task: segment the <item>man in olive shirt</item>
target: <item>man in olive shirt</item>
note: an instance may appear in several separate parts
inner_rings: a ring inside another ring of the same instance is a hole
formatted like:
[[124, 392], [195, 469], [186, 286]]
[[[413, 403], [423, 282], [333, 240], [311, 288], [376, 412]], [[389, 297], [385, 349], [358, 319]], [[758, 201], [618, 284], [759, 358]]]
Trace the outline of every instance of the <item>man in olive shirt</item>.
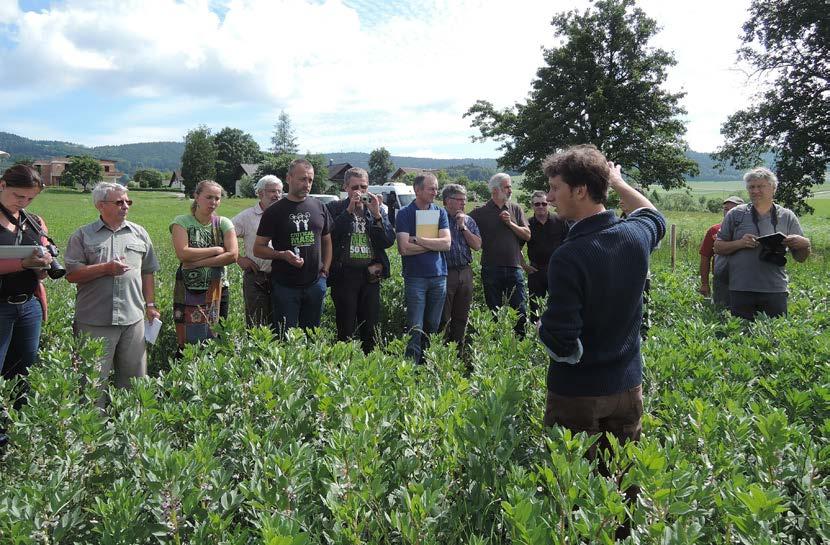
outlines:
[[517, 334], [523, 335], [526, 316], [526, 299], [524, 281], [521, 266], [522, 259], [521, 252], [522, 245], [531, 238], [530, 228], [521, 207], [517, 204], [509, 201], [512, 194], [512, 185], [510, 176], [505, 173], [497, 173], [488, 182], [492, 197], [488, 202], [472, 211], [470, 215], [479, 227], [482, 240], [481, 273], [486, 305], [495, 313], [506, 298], [509, 305], [520, 313], [516, 327]]
[[[105, 381], [114, 368], [117, 387], [129, 387], [131, 377], [146, 376], [146, 353], [144, 337], [144, 318], [151, 320], [159, 317], [154, 298], [154, 274], [159, 267], [149, 235], [143, 227], [126, 220], [132, 201], [128, 198], [126, 188], [118, 184], [101, 182], [92, 190], [93, 201], [100, 214], [100, 219], [79, 229], [70, 237], [65, 257], [68, 281], [77, 284], [75, 319], [74, 325], [77, 333], [85, 333], [105, 341], [105, 353], [101, 368], [101, 378]], [[102, 394], [98, 404], [103, 406], [105, 399]]]

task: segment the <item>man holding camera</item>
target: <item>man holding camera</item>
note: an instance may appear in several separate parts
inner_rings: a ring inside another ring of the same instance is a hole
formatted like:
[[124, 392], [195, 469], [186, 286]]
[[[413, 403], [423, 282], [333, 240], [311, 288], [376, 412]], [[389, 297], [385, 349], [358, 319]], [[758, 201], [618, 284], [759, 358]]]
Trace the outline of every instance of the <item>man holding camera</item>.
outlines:
[[[106, 380], [111, 371], [115, 370], [115, 382], [118, 387], [129, 387], [131, 377], [146, 376], [146, 350], [144, 336], [144, 319], [153, 320], [160, 316], [155, 304], [154, 291], [154, 274], [159, 268], [150, 237], [144, 228], [126, 219], [132, 202], [128, 197], [126, 188], [119, 184], [100, 182], [92, 191], [93, 203], [100, 213], [99, 219], [78, 229], [70, 237], [65, 257], [68, 281], [77, 284], [76, 306], [74, 326], [76, 330], [104, 340], [105, 352], [101, 370], [101, 380]], [[102, 394], [98, 405], [103, 405], [106, 399]]]
[[332, 219], [331, 233], [333, 252], [328, 282], [334, 306], [338, 340], [346, 341], [358, 335], [364, 352], [368, 354], [375, 345], [375, 331], [380, 315], [380, 279], [390, 277], [390, 263], [385, 251], [395, 243], [395, 233], [386, 213], [382, 209], [381, 197], [368, 192], [369, 180], [368, 174], [364, 169], [355, 167], [345, 171], [343, 190], [349, 194], [344, 200], [336, 200], [326, 204]]
[[759, 167], [745, 173], [744, 179], [751, 203], [734, 207], [726, 216], [714, 244], [715, 254], [728, 257], [730, 311], [733, 315], [754, 321], [755, 315], [762, 312], [771, 317], [787, 315], [788, 279], [785, 269], [787, 251], [799, 262], [806, 260], [811, 251], [810, 240], [804, 236], [798, 219], [794, 213], [788, 209], [774, 204], [773, 199], [778, 183], [777, 176], [767, 168]]

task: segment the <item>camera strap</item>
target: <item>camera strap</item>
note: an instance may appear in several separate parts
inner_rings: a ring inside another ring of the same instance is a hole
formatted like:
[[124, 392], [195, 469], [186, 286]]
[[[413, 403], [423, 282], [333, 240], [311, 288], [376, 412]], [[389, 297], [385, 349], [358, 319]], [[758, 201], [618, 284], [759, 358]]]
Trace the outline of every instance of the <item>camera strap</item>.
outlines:
[[[23, 232], [23, 222], [21, 222], [20, 217], [15, 218], [9, 210], [4, 206], [0, 202], [0, 210], [4, 214], [11, 224], [15, 226], [16, 230], [15, 246], [19, 246], [22, 242]], [[22, 217], [22, 209], [20, 213]]]
[[[749, 208], [751, 213], [752, 220], [757, 232], [759, 237], [762, 236], [760, 231], [759, 222], [759, 216], [757, 211], [750, 202]], [[778, 218], [777, 210], [777, 206], [773, 203], [772, 207], [770, 211], [772, 228], [774, 234], [777, 230]]]

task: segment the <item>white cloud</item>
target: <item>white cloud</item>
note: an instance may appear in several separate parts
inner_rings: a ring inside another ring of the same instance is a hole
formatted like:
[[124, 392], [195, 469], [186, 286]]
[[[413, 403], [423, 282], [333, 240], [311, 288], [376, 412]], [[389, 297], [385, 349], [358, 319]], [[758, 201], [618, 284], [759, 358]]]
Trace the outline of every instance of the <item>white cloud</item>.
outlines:
[[17, 0], [0, 0], [0, 25], [11, 23], [14, 23], [20, 17], [20, 10]]
[[[62, 92], [94, 92], [134, 99], [136, 104], [112, 121], [123, 127], [110, 132], [92, 129], [96, 138], [148, 139], [177, 130], [180, 139], [190, 121], [231, 124], [254, 134], [263, 146], [281, 108], [291, 113], [303, 150], [362, 149], [383, 145], [414, 150], [468, 144], [473, 131], [462, 115], [477, 99], [487, 99], [502, 108], [524, 99], [541, 60], [541, 47], [552, 45], [551, 17], [558, 11], [588, 6], [587, 0], [569, 1], [416, 0], [406, 3], [360, 0], [309, 2], [302, 0], [68, 0], [43, 11], [21, 13], [16, 1], [0, 0], [0, 21], [14, 22], [11, 51], [0, 51], [0, 74], [14, 74], [6, 93], [28, 92], [31, 102], [59, 100]], [[713, 149], [719, 125], [744, 99], [740, 78], [731, 69], [745, 2], [702, 2], [691, 4], [643, 0], [646, 11], [665, 27], [657, 42], [677, 52], [678, 66], [672, 70], [671, 85], [689, 92], [685, 101], [691, 121], [687, 138], [696, 149]], [[479, 145], [492, 153], [496, 143]], [[0, 113], [10, 110], [0, 103]]]

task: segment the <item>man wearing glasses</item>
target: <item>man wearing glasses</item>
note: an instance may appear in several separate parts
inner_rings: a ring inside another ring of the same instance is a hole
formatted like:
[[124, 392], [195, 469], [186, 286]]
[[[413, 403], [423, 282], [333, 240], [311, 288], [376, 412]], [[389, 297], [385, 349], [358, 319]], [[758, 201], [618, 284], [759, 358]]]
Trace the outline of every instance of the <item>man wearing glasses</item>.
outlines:
[[[74, 327], [76, 333], [84, 333], [104, 340], [105, 351], [101, 366], [101, 382], [106, 381], [111, 371], [115, 371], [115, 382], [118, 387], [129, 387], [131, 378], [146, 375], [146, 354], [144, 338], [144, 319], [152, 320], [160, 317], [154, 299], [154, 273], [160, 268], [150, 238], [145, 228], [126, 220], [132, 202], [127, 196], [127, 189], [119, 184], [101, 182], [92, 190], [93, 202], [100, 213], [99, 219], [78, 229], [69, 239], [65, 259], [68, 281], [77, 284], [76, 305]], [[98, 401], [99, 406], [104, 406], [106, 399], [103, 393]]]
[[522, 258], [522, 267], [528, 275], [528, 288], [530, 299], [531, 314], [536, 318], [539, 308], [538, 298], [547, 299], [548, 289], [547, 277], [549, 260], [555, 249], [561, 245], [568, 232], [568, 226], [565, 220], [556, 215], [550, 214], [545, 191], [535, 191], [531, 198], [533, 214], [529, 221], [531, 237], [527, 244], [527, 256], [529, 264]]
[[459, 354], [463, 355], [466, 331], [473, 295], [472, 252], [480, 250], [482, 243], [478, 227], [475, 221], [464, 213], [466, 202], [466, 188], [457, 184], [447, 184], [442, 191], [442, 199], [449, 218], [449, 227], [451, 238], [450, 250], [447, 255], [447, 266], [448, 270], [445, 302], [443, 309], [441, 329], [445, 329], [446, 340], [456, 342]]

